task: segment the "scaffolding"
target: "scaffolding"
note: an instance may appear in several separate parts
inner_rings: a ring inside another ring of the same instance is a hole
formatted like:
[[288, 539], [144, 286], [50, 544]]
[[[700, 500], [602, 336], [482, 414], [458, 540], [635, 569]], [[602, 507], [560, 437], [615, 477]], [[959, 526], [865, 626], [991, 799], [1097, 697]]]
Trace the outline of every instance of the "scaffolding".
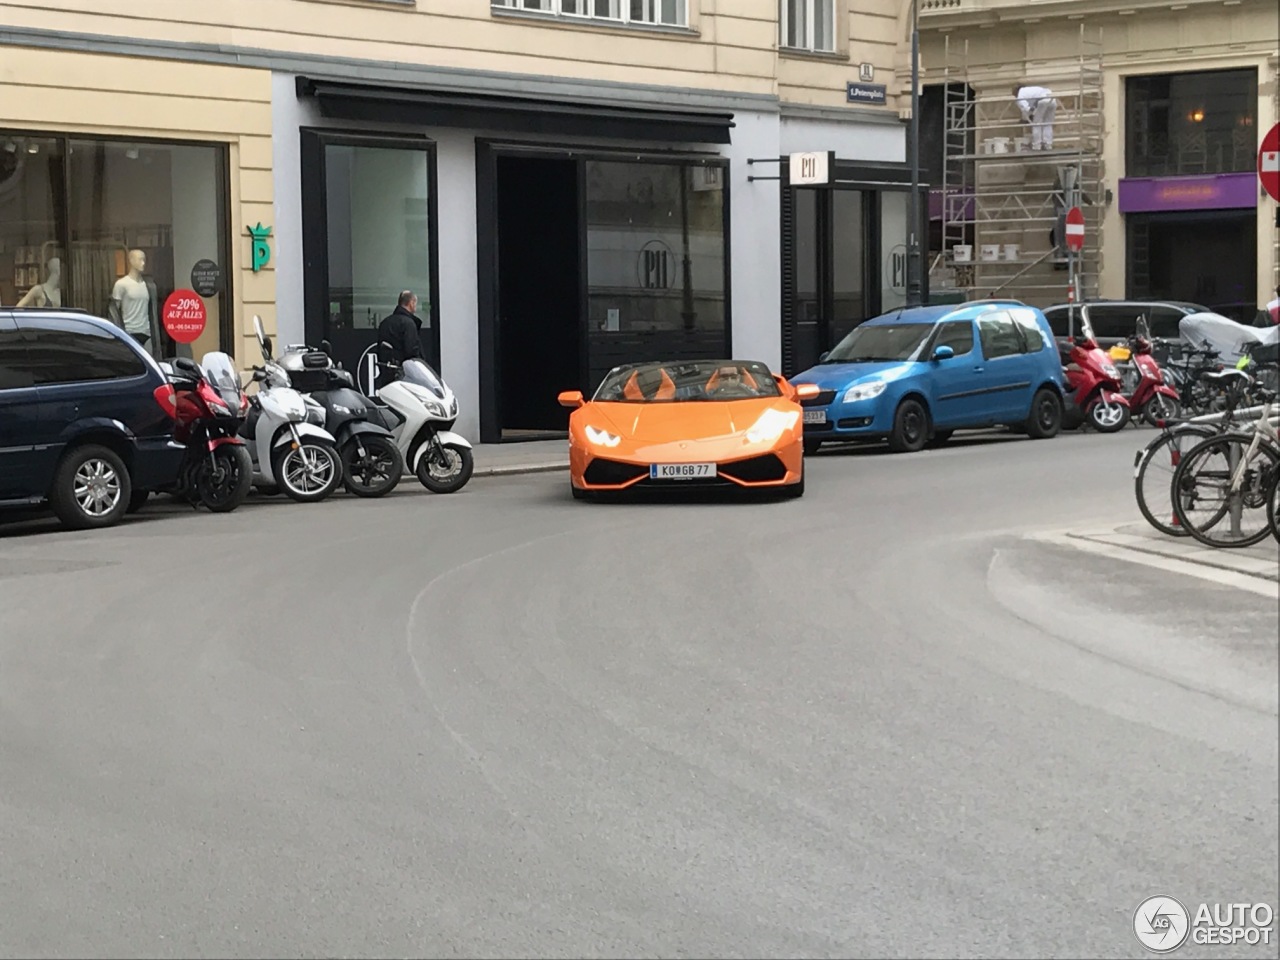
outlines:
[[[1104, 127], [1101, 29], [1091, 31], [1080, 25], [1077, 50], [1060, 59], [1028, 66], [970, 63], [969, 39], [946, 38], [943, 85], [944, 111], [944, 166], [940, 200], [941, 250], [934, 251], [930, 268], [930, 290], [954, 299], [1015, 298], [1036, 306], [1097, 296], [1102, 259], [1100, 229], [1106, 201], [1103, 162]], [[1035, 150], [1012, 88], [1022, 83], [1049, 88], [1058, 102], [1051, 149]], [[1085, 246], [1075, 257], [1075, 290], [1069, 290], [1071, 274], [1065, 239], [1065, 214], [1072, 206], [1079, 206], [1085, 218]]]

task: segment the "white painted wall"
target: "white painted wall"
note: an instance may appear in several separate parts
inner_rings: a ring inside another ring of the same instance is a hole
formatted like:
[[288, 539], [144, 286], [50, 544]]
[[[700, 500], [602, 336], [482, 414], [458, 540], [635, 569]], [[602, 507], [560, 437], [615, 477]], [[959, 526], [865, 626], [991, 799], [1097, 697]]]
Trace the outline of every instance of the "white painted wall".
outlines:
[[906, 162], [906, 123], [861, 122], [853, 118], [846, 120], [793, 117], [782, 117], [780, 155], [787, 155], [792, 153], [834, 151], [838, 160], [851, 160], [873, 162]]
[[732, 352], [739, 358], [760, 360], [777, 370], [781, 365], [781, 267], [778, 180], [747, 181], [748, 175], [776, 176], [779, 165], [772, 163], [748, 165], [747, 160], [779, 157], [779, 116], [773, 113], [735, 113], [731, 144], [726, 151], [729, 158], [732, 316], [731, 320]]

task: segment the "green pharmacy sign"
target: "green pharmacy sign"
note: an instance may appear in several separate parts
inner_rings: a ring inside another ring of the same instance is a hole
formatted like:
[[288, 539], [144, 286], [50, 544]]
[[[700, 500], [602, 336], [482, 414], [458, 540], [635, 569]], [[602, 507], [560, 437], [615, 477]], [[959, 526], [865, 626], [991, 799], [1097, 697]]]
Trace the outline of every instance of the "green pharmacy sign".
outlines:
[[255, 226], [249, 227], [248, 231], [252, 239], [252, 269], [256, 274], [270, 262], [270, 252], [268, 241], [272, 231], [270, 227], [264, 227], [260, 222]]

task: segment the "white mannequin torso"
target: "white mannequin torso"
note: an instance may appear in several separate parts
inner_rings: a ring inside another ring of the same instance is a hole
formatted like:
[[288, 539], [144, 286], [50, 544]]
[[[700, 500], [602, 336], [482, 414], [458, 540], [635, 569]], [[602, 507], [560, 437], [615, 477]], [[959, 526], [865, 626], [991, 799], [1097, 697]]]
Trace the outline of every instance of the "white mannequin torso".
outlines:
[[119, 303], [121, 320], [127, 333], [147, 335], [151, 335], [150, 309], [150, 295], [146, 282], [129, 274], [118, 280], [113, 290], [112, 298]]

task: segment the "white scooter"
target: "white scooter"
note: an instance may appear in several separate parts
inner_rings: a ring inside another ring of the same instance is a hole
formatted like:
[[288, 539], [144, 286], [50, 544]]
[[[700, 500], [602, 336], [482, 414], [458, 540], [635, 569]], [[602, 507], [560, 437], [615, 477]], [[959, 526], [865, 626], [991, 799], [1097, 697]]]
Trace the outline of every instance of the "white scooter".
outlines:
[[[366, 396], [376, 398], [378, 405], [370, 409], [380, 411], [385, 426], [391, 431], [408, 467], [424, 487], [435, 493], [451, 493], [460, 490], [471, 478], [474, 467], [472, 444], [452, 430], [458, 411], [457, 398], [430, 365], [421, 360], [411, 358], [401, 366], [379, 363], [376, 344], [366, 350], [360, 360], [361, 388]], [[397, 378], [375, 392], [380, 367], [395, 372]]]
[[328, 498], [343, 480], [343, 471], [334, 436], [313, 421], [318, 417], [323, 424], [323, 412], [318, 406], [312, 409], [298, 391], [292, 389], [287, 372], [272, 359], [271, 340], [265, 336], [260, 317], [254, 316], [254, 325], [264, 362], [264, 367], [254, 367], [253, 381], [259, 384], [258, 392], [250, 398], [250, 411], [239, 435], [246, 440], [253, 462], [255, 487], [266, 492], [282, 491], [297, 502], [315, 502]]

